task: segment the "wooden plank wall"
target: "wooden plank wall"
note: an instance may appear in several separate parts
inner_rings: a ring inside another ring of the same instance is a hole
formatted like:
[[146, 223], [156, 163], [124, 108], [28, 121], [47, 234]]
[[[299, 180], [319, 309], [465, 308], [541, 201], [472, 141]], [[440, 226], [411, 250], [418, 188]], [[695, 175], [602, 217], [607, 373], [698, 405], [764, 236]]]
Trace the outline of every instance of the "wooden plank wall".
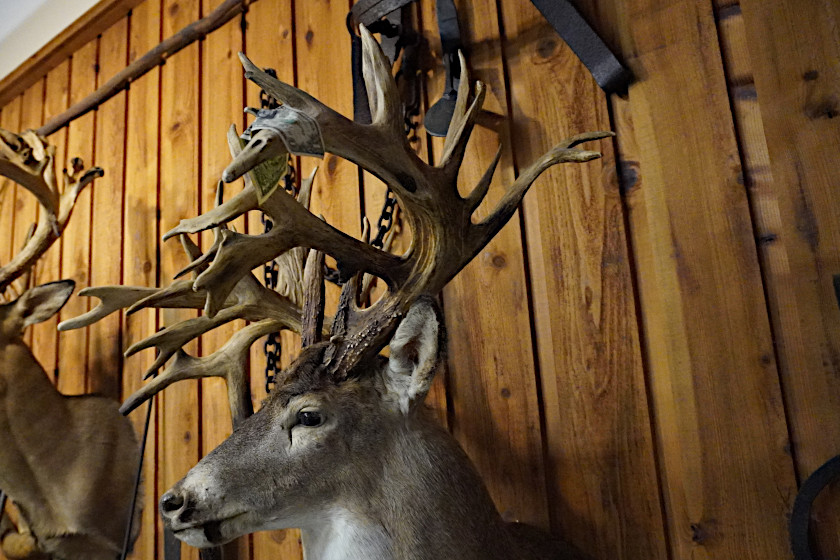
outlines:
[[[798, 484], [840, 448], [840, 315], [834, 284], [840, 269], [840, 203], [836, 149], [840, 139], [840, 5], [830, 0], [577, 0], [578, 7], [637, 77], [626, 96], [607, 96], [527, 0], [458, 0], [465, 49], [474, 75], [488, 84], [488, 127], [477, 129], [460, 179], [463, 191], [475, 183], [502, 143], [502, 160], [489, 198], [495, 202], [520, 169], [565, 136], [586, 130], [613, 129], [617, 138], [599, 143], [604, 158], [594, 163], [553, 169], [537, 182], [512, 222], [443, 293], [452, 356], [430, 403], [478, 466], [503, 516], [548, 528], [599, 558], [788, 559], [787, 519]], [[217, 177], [228, 160], [225, 136], [229, 124], [246, 125], [241, 106], [258, 104], [258, 87], [244, 82], [235, 53], [240, 50], [348, 116], [352, 112], [345, 2], [260, 0], [245, 15], [174, 56], [97, 110], [50, 136], [63, 163], [77, 155], [107, 171], [80, 200], [67, 234], [37, 267], [37, 282], [72, 277], [80, 287], [110, 283], [154, 285], [166, 282], [184, 262], [178, 246], [157, 243], [162, 231], [212, 205]], [[37, 125], [83, 96], [165, 37], [214, 8], [220, 0], [147, 0], [0, 109], [0, 127], [16, 130]], [[143, 528], [132, 558], [162, 557], [162, 530], [156, 514], [156, 497], [230, 433], [224, 389], [217, 381], [177, 385], [156, 398], [146, 456]], [[67, 394], [97, 391], [117, 398], [138, 388], [150, 352], [123, 360], [119, 351], [184, 313], [146, 311], [57, 337], [54, 319], [28, 334], [38, 358]], [[358, 237], [362, 212], [375, 221], [384, 189], [376, 180], [329, 154], [321, 166], [312, 207], [331, 222]], [[38, 210], [23, 190], [3, 181], [0, 185], [0, 261], [8, 261]], [[228, 548], [230, 558], [302, 558], [296, 530], [253, 535]], [[425, 106], [441, 95], [442, 77], [433, 1], [421, 0], [414, 13], [433, 55], [423, 73]], [[840, 554], [840, 490], [821, 498], [814, 527], [822, 558]], [[261, 344], [251, 354], [255, 405], [265, 397]], [[230, 329], [204, 336], [193, 350], [212, 351], [232, 333]], [[434, 161], [442, 145], [422, 134], [418, 152]], [[73, 298], [61, 315], [67, 318], [88, 308], [88, 301]], [[263, 226], [253, 217], [241, 229], [256, 232]], [[315, 162], [302, 160], [298, 175], [308, 174]], [[144, 408], [131, 415], [140, 430]], [[287, 361], [296, 341], [285, 337]]]

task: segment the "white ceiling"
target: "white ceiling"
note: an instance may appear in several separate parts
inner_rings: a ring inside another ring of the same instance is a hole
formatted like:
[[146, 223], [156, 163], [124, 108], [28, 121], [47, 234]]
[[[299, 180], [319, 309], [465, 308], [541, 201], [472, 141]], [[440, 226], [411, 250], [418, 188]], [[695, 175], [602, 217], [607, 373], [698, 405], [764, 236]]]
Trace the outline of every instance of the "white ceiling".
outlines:
[[0, 0], [0, 80], [7, 75], [97, 3], [99, 0]]

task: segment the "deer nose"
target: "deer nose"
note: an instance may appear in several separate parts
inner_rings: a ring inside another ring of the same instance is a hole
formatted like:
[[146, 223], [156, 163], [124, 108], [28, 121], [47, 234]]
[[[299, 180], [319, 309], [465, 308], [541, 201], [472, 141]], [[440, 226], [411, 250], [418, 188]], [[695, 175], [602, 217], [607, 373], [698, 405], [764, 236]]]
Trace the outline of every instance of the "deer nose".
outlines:
[[168, 523], [189, 523], [195, 510], [193, 503], [182, 491], [176, 490], [170, 490], [161, 497], [159, 504], [161, 515]]
[[185, 501], [183, 496], [170, 492], [165, 493], [160, 500], [160, 508], [166, 513], [171, 513], [183, 507]]

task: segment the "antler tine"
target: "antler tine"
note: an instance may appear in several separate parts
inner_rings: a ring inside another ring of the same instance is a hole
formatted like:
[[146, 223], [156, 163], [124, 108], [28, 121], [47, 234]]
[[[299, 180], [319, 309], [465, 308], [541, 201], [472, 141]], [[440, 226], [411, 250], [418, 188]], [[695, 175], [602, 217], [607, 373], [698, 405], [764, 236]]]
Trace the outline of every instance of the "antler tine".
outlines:
[[175, 353], [175, 357], [163, 372], [126, 399], [120, 409], [123, 414], [127, 414], [160, 391], [177, 381], [217, 376], [226, 379], [234, 429], [246, 418], [253, 414], [249, 387], [247, 381], [246, 366], [249, 347], [260, 337], [285, 327], [282, 322], [271, 319], [267, 319], [251, 324], [235, 333], [223, 346], [209, 356], [198, 358], [191, 356], [179, 348]]
[[565, 140], [557, 145], [522, 172], [505, 194], [492, 213], [474, 229], [476, 239], [474, 243], [479, 247], [485, 245], [509, 220], [533, 182], [548, 168], [559, 163], [581, 163], [602, 157], [599, 152], [575, 149], [574, 146], [587, 142], [614, 136], [614, 132], [604, 131], [598, 131], [581, 134]]
[[363, 24], [359, 28], [363, 49], [362, 70], [367, 92], [372, 124], [399, 142], [406, 142], [403, 128], [402, 103], [396, 83], [391, 71], [391, 64], [378, 44], [369, 31]]
[[101, 168], [95, 167], [83, 172], [81, 160], [74, 166], [71, 173], [66, 174], [63, 192], [59, 191], [55, 172], [54, 147], [46, 144], [44, 139], [29, 129], [20, 135], [0, 129], [0, 176], [4, 176], [19, 184], [34, 195], [43, 209], [35, 230], [22, 250], [5, 266], [0, 269], [0, 291], [29, 270], [61, 234], [70, 218], [76, 200], [82, 189], [104, 173]]
[[462, 161], [477, 115], [482, 109], [486, 92], [486, 88], [483, 82], [477, 81], [475, 85], [476, 92], [472, 103], [468, 105], [471, 84], [469, 70], [463, 53], [459, 49], [458, 54], [460, 62], [461, 74], [453, 116], [444, 143], [442, 155], [438, 166], [447, 169], [449, 176], [456, 175]]
[[[86, 288], [79, 292], [79, 296], [89, 296], [98, 298], [100, 302], [96, 307], [84, 314], [61, 322], [58, 326], [58, 331], [67, 331], [88, 326], [118, 310], [128, 307], [157, 293], [159, 289], [154, 288], [123, 286], [103, 286]], [[203, 298], [199, 297], [199, 306], [203, 304]]]
[[222, 311], [214, 317], [202, 316], [196, 317], [179, 322], [156, 333], [130, 346], [125, 352], [125, 356], [128, 357], [142, 350], [153, 347], [157, 349], [158, 353], [155, 360], [144, 375], [144, 379], [153, 375], [155, 371], [161, 367], [178, 351], [190, 341], [211, 330], [221, 325], [242, 317], [244, 313], [243, 306], [235, 306]]
[[470, 215], [476, 210], [483, 200], [489, 190], [490, 185], [496, 169], [502, 154], [502, 146], [500, 145], [495, 155], [493, 160], [477, 184], [469, 194], [465, 200]]
[[325, 260], [324, 252], [311, 250], [308, 255], [303, 275], [304, 295], [303, 313], [301, 335], [301, 347], [307, 347], [320, 341], [324, 323], [324, 304], [325, 290], [323, 269]]

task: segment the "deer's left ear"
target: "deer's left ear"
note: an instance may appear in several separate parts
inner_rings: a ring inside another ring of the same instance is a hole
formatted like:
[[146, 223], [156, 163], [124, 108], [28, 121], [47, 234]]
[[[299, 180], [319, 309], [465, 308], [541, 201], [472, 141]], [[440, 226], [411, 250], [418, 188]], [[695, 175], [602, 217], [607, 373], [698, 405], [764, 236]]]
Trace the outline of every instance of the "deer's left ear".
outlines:
[[389, 391], [398, 397], [400, 410], [405, 414], [422, 401], [428, 392], [436, 371], [444, 356], [445, 330], [441, 321], [438, 307], [432, 298], [424, 297], [415, 302], [400, 324], [390, 343], [390, 354], [386, 382]]
[[23, 294], [14, 304], [14, 311], [21, 324], [21, 328], [47, 320], [60, 310], [67, 301], [74, 290], [75, 284], [74, 280], [63, 280], [45, 284], [32, 288]]

